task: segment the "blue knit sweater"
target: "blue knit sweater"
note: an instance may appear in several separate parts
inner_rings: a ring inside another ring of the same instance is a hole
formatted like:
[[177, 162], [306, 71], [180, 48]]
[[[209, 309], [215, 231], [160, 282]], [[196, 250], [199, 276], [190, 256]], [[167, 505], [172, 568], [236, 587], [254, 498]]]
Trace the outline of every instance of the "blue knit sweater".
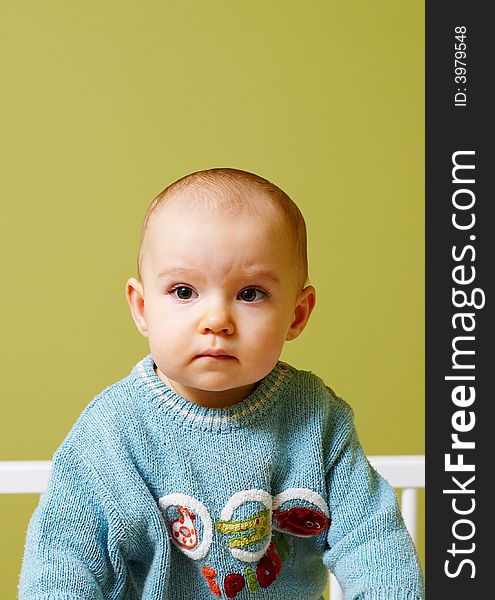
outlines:
[[357, 438], [351, 408], [332, 393], [317, 376], [279, 362], [248, 398], [233, 407], [209, 409], [191, 403], [168, 388], [155, 374], [152, 356], [147, 356], [122, 380], [107, 388], [88, 405], [55, 455], [49, 484], [30, 522], [20, 582], [20, 600], [138, 599], [153, 600], [212, 600], [216, 598], [300, 600], [319, 599], [326, 584], [328, 568], [334, 572], [349, 600], [417, 600], [423, 598], [422, 579], [415, 550], [404, 526], [393, 490], [369, 465]]

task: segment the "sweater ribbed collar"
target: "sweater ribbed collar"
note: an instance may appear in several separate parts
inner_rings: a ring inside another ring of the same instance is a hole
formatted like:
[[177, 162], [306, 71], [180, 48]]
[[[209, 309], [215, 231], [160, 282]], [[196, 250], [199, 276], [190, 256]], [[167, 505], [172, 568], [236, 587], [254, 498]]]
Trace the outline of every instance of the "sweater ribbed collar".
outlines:
[[135, 365], [130, 375], [131, 379], [140, 392], [153, 402], [160, 411], [165, 411], [182, 426], [195, 429], [225, 431], [244, 426], [258, 418], [273, 406], [293, 376], [296, 370], [291, 366], [283, 362], [279, 361], [272, 371], [261, 381], [253, 392], [246, 399], [234, 405], [222, 408], [208, 408], [191, 402], [178, 394], [167, 386], [157, 375], [154, 370], [155, 364], [150, 353]]

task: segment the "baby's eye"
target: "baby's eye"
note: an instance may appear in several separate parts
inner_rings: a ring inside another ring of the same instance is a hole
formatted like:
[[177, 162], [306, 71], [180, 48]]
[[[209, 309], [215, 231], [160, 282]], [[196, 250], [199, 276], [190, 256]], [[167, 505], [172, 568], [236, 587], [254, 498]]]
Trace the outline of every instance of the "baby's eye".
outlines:
[[238, 296], [242, 301], [247, 302], [255, 302], [259, 301], [265, 297], [266, 293], [259, 289], [251, 287], [252, 288], [247, 288], [241, 291]]
[[187, 300], [192, 299], [197, 297], [197, 293], [189, 286], [180, 285], [172, 289], [170, 293], [180, 300]]

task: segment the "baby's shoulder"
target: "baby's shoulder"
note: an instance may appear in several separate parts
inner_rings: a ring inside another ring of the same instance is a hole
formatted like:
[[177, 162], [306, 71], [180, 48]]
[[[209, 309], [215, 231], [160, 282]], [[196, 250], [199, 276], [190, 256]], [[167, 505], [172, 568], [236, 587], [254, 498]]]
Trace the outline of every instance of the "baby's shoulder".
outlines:
[[128, 376], [108, 386], [95, 396], [83, 410], [67, 435], [62, 445], [67, 445], [82, 453], [104, 450], [108, 446], [121, 443], [124, 434], [135, 429], [134, 424], [136, 417], [136, 408], [139, 404], [136, 398], [136, 392], [129, 383]]
[[352, 412], [351, 406], [343, 399], [319, 376], [312, 371], [302, 370], [291, 367], [293, 373], [292, 384], [292, 393], [297, 395], [298, 398], [309, 404], [316, 404], [330, 409], [336, 411]]

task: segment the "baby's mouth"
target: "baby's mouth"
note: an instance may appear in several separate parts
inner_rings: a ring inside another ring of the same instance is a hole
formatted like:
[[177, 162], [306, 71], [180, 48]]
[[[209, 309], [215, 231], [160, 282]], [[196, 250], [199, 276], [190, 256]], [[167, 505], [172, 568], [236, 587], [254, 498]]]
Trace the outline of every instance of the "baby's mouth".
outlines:
[[236, 360], [236, 357], [225, 352], [225, 351], [218, 349], [210, 349], [212, 350], [207, 350], [195, 356], [195, 358], [199, 359], [214, 360], [225, 361], [232, 360]]
[[227, 355], [219, 355], [215, 356], [207, 355], [201, 355], [196, 358], [204, 359], [219, 360], [225, 361], [232, 360], [236, 360], [235, 357]]

